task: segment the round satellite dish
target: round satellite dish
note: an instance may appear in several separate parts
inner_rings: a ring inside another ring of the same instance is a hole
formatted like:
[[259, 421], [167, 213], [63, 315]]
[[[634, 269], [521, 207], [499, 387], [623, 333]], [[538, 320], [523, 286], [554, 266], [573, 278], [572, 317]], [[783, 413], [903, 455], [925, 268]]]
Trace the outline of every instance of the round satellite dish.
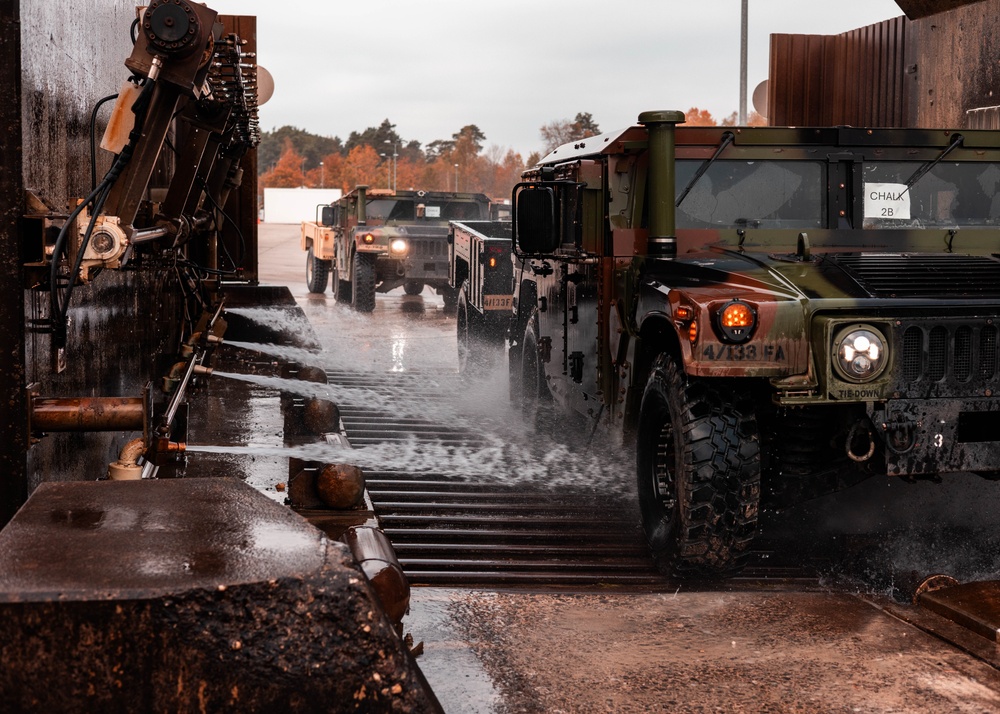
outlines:
[[262, 66], [257, 65], [257, 102], [258, 106], [265, 104], [272, 96], [274, 91], [274, 82], [272, 74]]
[[768, 113], [768, 90], [769, 80], [764, 80], [757, 85], [752, 94], [752, 103], [755, 111], [763, 117], [767, 119]]

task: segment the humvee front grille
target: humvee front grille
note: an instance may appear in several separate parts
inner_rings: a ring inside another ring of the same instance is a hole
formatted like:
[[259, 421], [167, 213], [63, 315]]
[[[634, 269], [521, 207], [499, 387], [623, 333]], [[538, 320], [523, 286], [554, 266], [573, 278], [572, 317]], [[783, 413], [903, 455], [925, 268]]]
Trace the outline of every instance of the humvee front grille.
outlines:
[[445, 240], [436, 238], [432, 239], [417, 238], [410, 241], [411, 252], [411, 256], [422, 259], [448, 259], [448, 246]]
[[916, 298], [977, 298], [1000, 297], [1000, 261], [994, 257], [951, 254], [877, 254], [861, 253], [832, 256], [828, 258], [839, 265], [873, 297]]
[[938, 324], [934, 325], [912, 324], [904, 329], [900, 343], [898, 364], [904, 387], [921, 383], [943, 383], [968, 384], [972, 382], [991, 382], [997, 377], [998, 353], [998, 328], [991, 324]]

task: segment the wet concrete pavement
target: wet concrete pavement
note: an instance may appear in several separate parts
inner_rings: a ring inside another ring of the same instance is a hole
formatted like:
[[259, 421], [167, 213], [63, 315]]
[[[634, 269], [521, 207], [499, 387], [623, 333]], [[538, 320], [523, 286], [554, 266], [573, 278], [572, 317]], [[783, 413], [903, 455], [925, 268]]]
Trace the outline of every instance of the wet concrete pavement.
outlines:
[[[722, 583], [717, 589], [697, 591], [667, 583], [656, 592], [535, 591], [415, 588], [404, 627], [424, 649], [417, 661], [447, 712], [710, 711], [743, 712], [984, 712], [1000, 710], [1000, 677], [993, 666], [886, 613], [891, 594], [918, 574], [943, 570], [963, 579], [993, 578], [1000, 569], [992, 523], [998, 502], [996, 485], [968, 476], [950, 477], [948, 485], [910, 484], [874, 479], [845, 494], [767, 518], [762, 534], [777, 551], [801, 549], [804, 558], [851, 550], [853, 556], [846, 572], [835, 569], [804, 593], [786, 585], [746, 591]], [[377, 297], [375, 313], [361, 316], [326, 296], [309, 295], [305, 287], [304, 253], [298, 248], [298, 226], [260, 225], [261, 281], [288, 285], [325, 348], [318, 359], [328, 368], [448, 376], [456, 371], [454, 324], [437, 295], [406, 296], [399, 290]], [[491, 383], [475, 396], [485, 409], [505, 409], [503, 388]]]

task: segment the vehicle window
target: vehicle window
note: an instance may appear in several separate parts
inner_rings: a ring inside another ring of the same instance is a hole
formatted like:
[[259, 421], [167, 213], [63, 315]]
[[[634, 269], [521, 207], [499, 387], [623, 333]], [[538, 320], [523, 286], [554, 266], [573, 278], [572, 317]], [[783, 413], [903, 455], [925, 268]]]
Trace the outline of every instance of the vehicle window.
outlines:
[[412, 201], [408, 201], [392, 199], [377, 198], [369, 200], [366, 205], [366, 211], [369, 220], [412, 220], [414, 217], [414, 205]]
[[950, 162], [942, 161], [913, 183], [907, 191], [906, 184], [924, 164], [920, 162], [869, 162], [864, 165], [864, 228], [982, 227], [994, 227], [1000, 225], [1000, 165], [993, 163]]
[[483, 207], [481, 204], [470, 202], [451, 202], [443, 205], [441, 213], [442, 218], [449, 220], [478, 220], [484, 218]]
[[[796, 229], [819, 228], [825, 226], [826, 196], [824, 188], [825, 165], [820, 162], [792, 161], [743, 161], [722, 160], [712, 163], [704, 175], [697, 181], [676, 211], [677, 228], [779, 228]], [[683, 160], [677, 162], [676, 188], [678, 197], [703, 162]]]

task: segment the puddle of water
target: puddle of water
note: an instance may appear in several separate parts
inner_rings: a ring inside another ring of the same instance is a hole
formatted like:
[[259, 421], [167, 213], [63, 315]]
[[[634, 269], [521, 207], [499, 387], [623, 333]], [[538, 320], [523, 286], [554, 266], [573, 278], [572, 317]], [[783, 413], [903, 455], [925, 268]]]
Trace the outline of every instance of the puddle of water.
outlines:
[[410, 610], [404, 620], [404, 627], [413, 632], [416, 640], [424, 643], [424, 652], [416, 661], [445, 712], [463, 712], [469, 714], [492, 714], [498, 711], [501, 704], [499, 695], [491, 679], [463, 636], [457, 630], [450, 612], [450, 603], [455, 595], [446, 589], [434, 588], [415, 588], [411, 591]]

